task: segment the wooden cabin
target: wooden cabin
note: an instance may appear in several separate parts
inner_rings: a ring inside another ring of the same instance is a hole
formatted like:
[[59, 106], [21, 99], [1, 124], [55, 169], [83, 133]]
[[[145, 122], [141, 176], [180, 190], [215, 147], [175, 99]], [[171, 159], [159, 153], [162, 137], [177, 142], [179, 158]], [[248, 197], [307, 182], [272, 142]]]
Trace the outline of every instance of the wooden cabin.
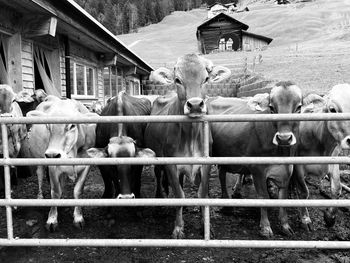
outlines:
[[210, 19], [208, 19], [198, 26], [196, 35], [197, 37], [199, 53], [207, 54], [212, 52], [229, 51], [236, 51], [240, 50], [249, 51], [265, 48], [272, 40], [271, 38], [247, 32], [249, 26], [235, 19], [231, 16], [224, 13], [219, 13], [219, 14]]
[[116, 95], [119, 91], [124, 89], [130, 94], [141, 94], [140, 86], [141, 80], [146, 78], [152, 71], [152, 67], [131, 51], [115, 36], [72, 0], [0, 0], [0, 84], [10, 84], [16, 93], [24, 89], [32, 93], [34, 89], [44, 89], [48, 94], [77, 99], [87, 104], [97, 101], [105, 102], [109, 97]]

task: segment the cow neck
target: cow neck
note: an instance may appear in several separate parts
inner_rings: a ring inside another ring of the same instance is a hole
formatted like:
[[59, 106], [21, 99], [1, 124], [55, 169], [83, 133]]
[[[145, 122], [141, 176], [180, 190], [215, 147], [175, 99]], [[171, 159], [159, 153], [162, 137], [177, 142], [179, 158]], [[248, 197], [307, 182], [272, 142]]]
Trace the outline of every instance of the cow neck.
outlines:
[[323, 155], [330, 155], [335, 147], [336, 147], [337, 143], [336, 141], [328, 129], [327, 121], [318, 121], [317, 124], [312, 126], [313, 128], [313, 136], [317, 139], [320, 146], [321, 146]]
[[259, 142], [260, 146], [254, 145], [251, 150], [256, 151], [254, 154], [259, 154], [263, 153], [270, 154], [271, 152], [275, 152], [277, 147], [273, 143], [273, 138], [275, 134], [275, 129], [272, 122], [255, 122], [254, 128], [256, 137]]
[[[203, 131], [203, 126], [201, 122], [191, 122], [189, 123], [178, 123], [180, 130], [180, 142], [180, 148], [187, 147], [188, 147], [187, 150], [191, 156], [197, 156], [202, 154], [203, 152], [203, 135], [202, 129]], [[184, 115], [184, 106], [185, 102], [183, 102], [178, 98], [176, 101], [176, 111], [175, 115]]]

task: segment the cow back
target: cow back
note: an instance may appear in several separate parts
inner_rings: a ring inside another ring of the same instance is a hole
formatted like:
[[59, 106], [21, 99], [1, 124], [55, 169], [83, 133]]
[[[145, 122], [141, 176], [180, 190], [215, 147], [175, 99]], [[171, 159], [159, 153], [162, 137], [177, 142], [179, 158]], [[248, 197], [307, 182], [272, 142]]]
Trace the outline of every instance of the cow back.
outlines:
[[[135, 116], [150, 115], [151, 111], [151, 102], [146, 98], [138, 98], [130, 96], [124, 92], [122, 94], [118, 94], [122, 97], [117, 96], [111, 99], [101, 112], [101, 116]], [[118, 131], [120, 127], [118, 127], [118, 123], [98, 123], [96, 129], [96, 147], [104, 147], [109, 144], [109, 139], [112, 137], [119, 136]], [[132, 138], [136, 141], [138, 147], [144, 147], [144, 131], [147, 124], [145, 123], [125, 123], [125, 132], [127, 133], [122, 135], [128, 136]]]

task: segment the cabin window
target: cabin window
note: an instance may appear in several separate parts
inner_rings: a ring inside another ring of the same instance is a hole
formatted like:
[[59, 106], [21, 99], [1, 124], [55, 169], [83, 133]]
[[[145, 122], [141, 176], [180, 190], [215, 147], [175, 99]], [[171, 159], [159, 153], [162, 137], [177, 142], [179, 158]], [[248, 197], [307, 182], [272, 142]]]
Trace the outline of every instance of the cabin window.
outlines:
[[71, 61], [71, 88], [72, 96], [80, 98], [83, 97], [95, 97], [96, 81], [96, 69], [92, 67], [79, 62]]

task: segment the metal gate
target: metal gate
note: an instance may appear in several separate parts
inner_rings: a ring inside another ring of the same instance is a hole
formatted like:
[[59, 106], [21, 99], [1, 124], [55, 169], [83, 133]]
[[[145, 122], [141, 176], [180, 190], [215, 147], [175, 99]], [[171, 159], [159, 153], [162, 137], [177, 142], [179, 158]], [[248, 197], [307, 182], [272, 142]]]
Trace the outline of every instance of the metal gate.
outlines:
[[[11, 199], [10, 166], [39, 165], [93, 165], [144, 164], [148, 165], [155, 164], [350, 164], [350, 156], [334, 157], [209, 157], [209, 122], [240, 122], [245, 121], [264, 122], [269, 121], [340, 120], [350, 120], [350, 113], [327, 113], [325, 114], [303, 114], [231, 115], [208, 115], [194, 119], [183, 116], [113, 116], [72, 118], [68, 120], [61, 117], [22, 117], [18, 118], [4, 117], [0, 118], [3, 147], [3, 157], [0, 161], [0, 166], [4, 166], [5, 178], [5, 199], [0, 199], [0, 206], [6, 206], [7, 232], [7, 238], [0, 238], [0, 246], [76, 246], [115, 247], [211, 247], [234, 248], [307, 248], [350, 249], [350, 241], [342, 241], [258, 240], [210, 240], [210, 206], [252, 207], [325, 207], [329, 206], [340, 207], [350, 206], [350, 200], [294, 200], [286, 199], [282, 200], [260, 199], [133, 199], [126, 200], [120, 199], [48, 199], [44, 200], [34, 199]], [[38, 124], [57, 123], [111, 123], [114, 122], [133, 123], [148, 122], [203, 122], [204, 150], [203, 157], [184, 158], [180, 157], [132, 158], [107, 158], [95, 159], [90, 158], [54, 159], [26, 158], [27, 159], [9, 158], [7, 124], [34, 123]], [[204, 206], [205, 213], [204, 224], [204, 239], [179, 240], [169, 239], [41, 239], [29, 239], [13, 237], [13, 223], [12, 210], [14, 206], [101, 206]]]

